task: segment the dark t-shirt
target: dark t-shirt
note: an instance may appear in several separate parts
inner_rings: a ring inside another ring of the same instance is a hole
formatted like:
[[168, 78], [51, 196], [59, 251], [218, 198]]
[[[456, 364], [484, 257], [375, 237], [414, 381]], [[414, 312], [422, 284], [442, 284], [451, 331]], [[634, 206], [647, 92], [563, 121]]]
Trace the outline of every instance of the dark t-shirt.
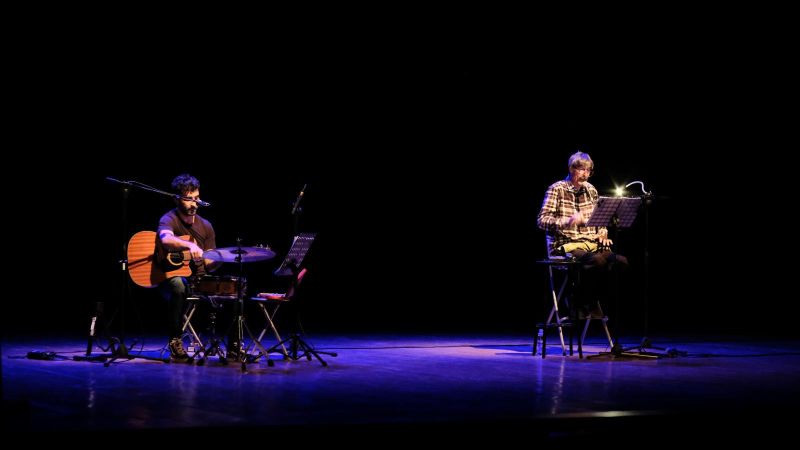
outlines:
[[[162, 216], [159, 221], [157, 232], [159, 236], [163, 230], [169, 230], [173, 232], [176, 237], [189, 236], [198, 246], [204, 250], [208, 250], [216, 248], [215, 232], [210, 222], [196, 214], [194, 224], [188, 225], [181, 220], [176, 209], [173, 209]], [[204, 267], [195, 267], [193, 261], [191, 265], [193, 273], [203, 276], [205, 273]]]

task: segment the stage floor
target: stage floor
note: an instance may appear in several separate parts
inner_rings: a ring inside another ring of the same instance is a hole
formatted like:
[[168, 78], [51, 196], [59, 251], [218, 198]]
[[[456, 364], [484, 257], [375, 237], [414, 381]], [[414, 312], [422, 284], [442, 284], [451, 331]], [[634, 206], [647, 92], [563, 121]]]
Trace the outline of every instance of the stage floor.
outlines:
[[[347, 433], [363, 430], [413, 430], [423, 427], [439, 431], [456, 430], [463, 435], [501, 430], [505, 433], [522, 432], [550, 439], [591, 437], [624, 431], [638, 434], [690, 427], [711, 437], [720, 432], [713, 423], [720, 418], [748, 427], [755, 419], [770, 436], [785, 413], [788, 419], [800, 396], [800, 348], [797, 341], [714, 336], [653, 337], [654, 344], [686, 352], [685, 356], [649, 360], [620, 358], [583, 358], [561, 355], [556, 339], [549, 339], [547, 359], [531, 355], [531, 336], [491, 335], [403, 335], [312, 336], [309, 340], [318, 350], [337, 352], [337, 357], [321, 355], [328, 364], [325, 368], [316, 360], [284, 360], [280, 354], [272, 354], [273, 368], [262, 359], [242, 371], [239, 364], [224, 365], [214, 356], [204, 365], [137, 359], [116, 362], [107, 367], [97, 362], [73, 361], [71, 357], [85, 353], [86, 341], [79, 338], [9, 338], [2, 345], [4, 429], [17, 432], [126, 432], [136, 434], [173, 430], [215, 429], [266, 432], [289, 430]], [[144, 354], [156, 357], [163, 342], [153, 336], [144, 343]], [[587, 356], [606, 350], [596, 337], [585, 348]], [[31, 351], [55, 352], [54, 360], [28, 359]]]

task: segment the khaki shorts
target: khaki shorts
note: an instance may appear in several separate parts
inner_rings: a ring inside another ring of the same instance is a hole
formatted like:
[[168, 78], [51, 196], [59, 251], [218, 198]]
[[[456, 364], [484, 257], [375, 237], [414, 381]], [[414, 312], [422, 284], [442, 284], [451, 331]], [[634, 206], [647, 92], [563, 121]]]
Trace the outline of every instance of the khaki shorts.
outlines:
[[557, 248], [558, 254], [564, 254], [571, 253], [578, 249], [583, 250], [587, 252], [595, 252], [598, 250], [599, 246], [597, 242], [585, 241], [580, 242], [573, 242], [567, 243]]

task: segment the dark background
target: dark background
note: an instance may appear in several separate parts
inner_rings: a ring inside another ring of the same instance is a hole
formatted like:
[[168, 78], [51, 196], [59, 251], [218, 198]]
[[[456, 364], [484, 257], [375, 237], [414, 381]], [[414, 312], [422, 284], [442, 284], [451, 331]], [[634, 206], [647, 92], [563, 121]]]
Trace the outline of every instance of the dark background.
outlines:
[[[17, 200], [6, 218], [19, 301], [7, 302], [4, 327], [8, 333], [84, 332], [95, 301], [103, 301], [114, 310], [122, 291], [118, 265], [123, 243], [121, 189], [104, 177], [139, 181], [167, 191], [174, 176], [187, 171], [202, 180], [201, 197], [214, 205], [199, 212], [216, 226], [218, 246], [266, 244], [279, 254], [274, 260], [245, 266], [251, 294], [281, 284], [271, 276], [292, 241], [291, 205], [303, 185], [308, 182], [299, 229], [319, 233], [306, 262], [310, 272], [298, 299], [310, 331], [530, 331], [543, 316], [545, 279], [535, 260], [543, 256], [543, 235], [534, 221], [547, 185], [567, 175], [567, 158], [579, 148], [591, 154], [597, 168], [591, 182], [605, 195], [615, 186], [639, 179], [656, 195], [649, 212], [650, 290], [645, 294], [643, 262], [645, 229], [642, 218], [618, 237], [618, 251], [629, 256], [632, 264], [619, 304], [609, 306], [613, 318], [627, 333], [644, 333], [645, 302], [649, 308], [649, 332], [791, 333], [784, 312], [790, 305], [779, 276], [764, 284], [767, 235], [778, 232], [767, 218], [782, 213], [768, 185], [776, 131], [784, 122], [769, 103], [781, 93], [781, 70], [765, 62], [757, 72], [742, 73], [741, 60], [720, 49], [710, 54], [675, 52], [666, 47], [618, 53], [555, 52], [546, 46], [496, 45], [467, 39], [422, 46], [316, 43], [295, 51], [235, 47], [216, 42], [106, 40], [89, 37], [49, 41], [21, 59], [13, 123], [22, 138], [8, 151], [17, 155], [4, 166], [9, 178], [22, 175], [24, 181], [7, 186]], [[134, 288], [125, 312], [129, 332], [162, 330], [165, 307], [153, 290]], [[133, 191], [128, 202], [127, 235], [154, 227], [172, 201], [149, 192]], [[753, 316], [770, 314], [775, 320], [752, 321]]]

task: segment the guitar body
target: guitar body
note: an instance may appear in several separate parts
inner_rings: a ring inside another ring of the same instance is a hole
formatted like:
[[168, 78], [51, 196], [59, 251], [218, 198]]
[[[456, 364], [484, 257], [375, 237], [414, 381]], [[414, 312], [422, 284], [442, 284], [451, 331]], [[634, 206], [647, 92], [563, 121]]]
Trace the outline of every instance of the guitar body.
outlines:
[[[192, 272], [189, 263], [191, 259], [188, 251], [180, 252], [163, 252], [157, 241], [157, 233], [152, 231], [142, 231], [133, 235], [129, 241], [127, 250], [128, 266], [128, 272], [133, 282], [141, 287], [152, 288], [157, 286], [166, 279], [178, 276], [190, 276]], [[189, 241], [190, 236], [186, 235], [178, 238]]]

